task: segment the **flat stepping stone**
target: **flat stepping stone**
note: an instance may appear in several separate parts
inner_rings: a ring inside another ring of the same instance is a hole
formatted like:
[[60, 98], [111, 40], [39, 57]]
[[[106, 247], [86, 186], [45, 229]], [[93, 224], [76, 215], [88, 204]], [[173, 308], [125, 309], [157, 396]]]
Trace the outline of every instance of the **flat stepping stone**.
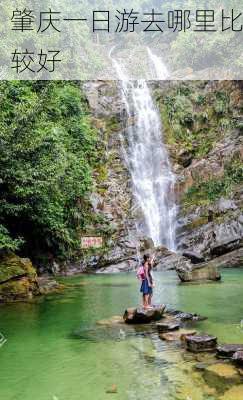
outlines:
[[201, 352], [208, 352], [215, 351], [216, 349], [217, 343], [217, 339], [215, 336], [205, 335], [187, 335], [185, 338], [186, 349], [189, 351], [196, 353]]
[[222, 358], [226, 358], [231, 359], [236, 352], [239, 351], [243, 351], [243, 344], [226, 344], [224, 345], [218, 345], [217, 348], [217, 357]]
[[125, 323], [132, 324], [144, 324], [156, 321], [159, 321], [163, 316], [165, 309], [165, 305], [159, 305], [161, 306], [156, 306], [150, 309], [138, 308], [129, 308], [125, 310], [123, 317]]
[[181, 325], [177, 322], [160, 322], [156, 323], [157, 328], [159, 333], [169, 332], [177, 330], [179, 330], [180, 326]]
[[184, 322], [189, 321], [202, 321], [207, 319], [207, 317], [204, 317], [200, 315], [181, 311], [177, 310], [167, 310], [167, 313], [170, 315], [174, 316], [175, 318], [180, 320]]
[[123, 320], [122, 316], [111, 316], [113, 317], [107, 319], [96, 321], [97, 325], [107, 326], [111, 326], [119, 324], [124, 324], [124, 320]]
[[242, 350], [240, 351], [236, 351], [233, 356], [232, 358], [238, 365], [243, 366], [243, 352]]

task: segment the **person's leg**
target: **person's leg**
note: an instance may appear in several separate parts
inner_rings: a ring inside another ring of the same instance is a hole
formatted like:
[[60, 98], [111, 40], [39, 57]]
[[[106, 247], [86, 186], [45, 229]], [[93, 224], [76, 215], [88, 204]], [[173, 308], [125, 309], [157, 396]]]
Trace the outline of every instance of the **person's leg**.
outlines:
[[149, 294], [148, 303], [150, 307], [152, 304], [152, 298], [153, 294], [151, 294], [153, 293]]
[[142, 297], [143, 308], [144, 306], [145, 308], [145, 295], [143, 292]]
[[147, 294], [144, 296], [145, 300], [144, 308], [147, 308], [149, 306], [148, 301], [149, 295]]
[[152, 301], [153, 291], [151, 287], [149, 289], [148, 303], [149, 307], [152, 307]]

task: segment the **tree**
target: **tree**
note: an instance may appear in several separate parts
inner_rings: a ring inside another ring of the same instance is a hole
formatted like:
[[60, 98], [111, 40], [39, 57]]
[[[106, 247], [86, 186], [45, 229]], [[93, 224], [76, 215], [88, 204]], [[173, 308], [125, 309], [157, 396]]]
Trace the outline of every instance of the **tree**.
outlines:
[[92, 129], [86, 103], [78, 83], [60, 82], [1, 82], [0, 87], [0, 148], [0, 249], [15, 249], [21, 246], [22, 251], [31, 255], [50, 252], [55, 256], [64, 257], [71, 254], [79, 248], [79, 231], [85, 227], [87, 204], [85, 199], [92, 183], [92, 169], [96, 162], [96, 132]]

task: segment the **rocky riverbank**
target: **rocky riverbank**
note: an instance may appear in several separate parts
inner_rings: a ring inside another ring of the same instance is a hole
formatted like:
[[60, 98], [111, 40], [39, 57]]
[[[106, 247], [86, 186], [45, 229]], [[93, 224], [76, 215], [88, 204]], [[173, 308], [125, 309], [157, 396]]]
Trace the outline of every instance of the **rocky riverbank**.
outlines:
[[31, 300], [33, 297], [58, 291], [60, 291], [64, 286], [59, 284], [54, 280], [46, 277], [38, 277], [35, 269], [30, 260], [26, 258], [22, 258], [14, 254], [10, 253], [0, 257], [0, 303], [5, 302]]

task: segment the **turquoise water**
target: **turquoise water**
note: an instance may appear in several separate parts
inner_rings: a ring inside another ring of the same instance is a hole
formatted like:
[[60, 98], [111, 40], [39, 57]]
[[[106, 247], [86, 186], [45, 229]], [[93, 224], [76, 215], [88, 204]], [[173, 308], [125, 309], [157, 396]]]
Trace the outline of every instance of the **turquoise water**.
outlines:
[[[155, 400], [193, 400], [218, 399], [209, 395], [199, 374], [193, 371], [193, 360], [186, 356], [177, 344], [160, 341], [156, 333], [142, 332], [139, 328], [97, 325], [97, 321], [103, 319], [122, 314], [126, 307], [139, 304], [140, 298], [138, 283], [134, 274], [119, 274], [117, 275], [100, 275], [65, 278], [61, 281], [74, 285], [61, 294], [49, 295], [28, 303], [18, 303], [0, 307], [0, 331], [7, 340], [0, 348], [0, 400], [87, 400], [92, 399], [101, 400], [113, 398], [120, 400], [140, 400], [153, 398]], [[196, 325], [198, 330], [217, 335], [220, 342], [243, 343], [243, 328], [239, 325], [243, 317], [243, 269], [223, 271], [223, 283], [212, 283], [201, 285], [181, 285], [173, 272], [159, 273], [155, 274], [156, 284], [154, 302], [159, 303], [163, 302], [183, 311], [196, 312], [208, 317], [208, 321], [203, 321]], [[114, 384], [117, 390], [115, 394], [107, 393]]]

